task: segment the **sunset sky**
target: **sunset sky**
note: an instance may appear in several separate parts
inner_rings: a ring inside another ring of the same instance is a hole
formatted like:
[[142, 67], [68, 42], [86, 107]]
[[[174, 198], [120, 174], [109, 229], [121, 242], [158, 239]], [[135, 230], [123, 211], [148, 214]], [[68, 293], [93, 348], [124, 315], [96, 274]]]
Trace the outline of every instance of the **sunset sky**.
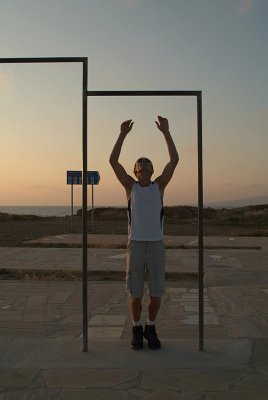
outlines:
[[[267, 165], [268, 129], [268, 0], [44, 0], [10, 0], [1, 2], [0, 23], [1, 57], [61, 57], [68, 56], [89, 57], [89, 90], [203, 90], [203, 141], [204, 199], [206, 203], [247, 197], [268, 195], [268, 169]], [[66, 183], [66, 170], [82, 170], [82, 64], [0, 64], [0, 133], [1, 137], [0, 158], [0, 174], [1, 184], [0, 205], [70, 205], [70, 188]], [[180, 156], [180, 161], [172, 181], [166, 190], [165, 201], [167, 205], [197, 203], [197, 131], [195, 98], [176, 97], [88, 98], [88, 170], [98, 170], [102, 179], [95, 191], [95, 205], [125, 205], [125, 192], [117, 181], [108, 161], [113, 146], [118, 136], [121, 122], [130, 118], [134, 120], [134, 127], [125, 143], [120, 160], [131, 175], [136, 158], [145, 155], [152, 159], [155, 169], [155, 177], [160, 174], [169, 158], [164, 139], [154, 122], [159, 114], [168, 118], [172, 135]], [[81, 185], [74, 189], [76, 205], [81, 205]]]

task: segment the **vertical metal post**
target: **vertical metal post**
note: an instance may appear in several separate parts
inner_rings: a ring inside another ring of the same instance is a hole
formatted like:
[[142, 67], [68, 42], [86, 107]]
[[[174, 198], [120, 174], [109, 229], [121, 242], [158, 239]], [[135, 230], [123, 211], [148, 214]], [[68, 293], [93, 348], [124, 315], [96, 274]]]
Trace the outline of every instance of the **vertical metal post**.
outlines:
[[203, 267], [203, 180], [202, 145], [202, 92], [199, 92], [197, 96], [197, 112], [198, 142], [198, 229], [199, 263], [199, 270], [198, 274], [199, 286], [199, 349], [200, 351], [204, 350], [204, 301], [203, 272], [204, 268]]
[[71, 185], [71, 233], [73, 233], [73, 182]]
[[92, 189], [92, 232], [93, 234], [94, 224], [94, 186], [93, 184], [91, 185]]
[[87, 58], [83, 60], [83, 123], [83, 138], [82, 142], [83, 162], [82, 187], [82, 196], [83, 200], [82, 213], [82, 252], [83, 286], [83, 295], [82, 293], [83, 301], [83, 352], [88, 352], [88, 309], [87, 282], [88, 284], [87, 277], [87, 95], [88, 73], [88, 65]]

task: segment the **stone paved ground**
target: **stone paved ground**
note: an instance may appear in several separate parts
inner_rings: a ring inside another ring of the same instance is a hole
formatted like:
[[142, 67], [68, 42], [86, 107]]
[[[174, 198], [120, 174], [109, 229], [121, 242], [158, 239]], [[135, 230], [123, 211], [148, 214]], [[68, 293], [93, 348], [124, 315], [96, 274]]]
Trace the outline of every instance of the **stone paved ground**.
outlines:
[[[126, 399], [233, 400], [266, 400], [268, 396], [268, 313], [267, 246], [263, 245], [260, 249], [239, 249], [227, 250], [214, 248], [206, 252], [205, 301], [205, 352], [198, 352], [198, 292], [194, 281], [168, 282], [162, 308], [157, 321], [157, 328], [164, 347], [159, 351], [152, 351], [146, 347], [140, 352], [133, 352], [129, 346], [131, 323], [129, 316], [128, 303], [123, 282], [89, 282], [88, 291], [89, 352], [82, 353], [82, 326], [81, 281], [0, 281], [0, 400], [29, 399]], [[147, 317], [144, 309], [143, 320]], [[145, 303], [149, 300], [145, 295]]]
[[1, 281], [0, 332], [1, 349], [0, 376], [0, 399], [85, 399], [92, 395], [94, 399], [227, 399], [266, 399], [268, 385], [267, 331], [268, 311], [268, 287], [251, 286], [246, 288], [210, 287], [205, 291], [206, 352], [198, 352], [198, 314], [197, 289], [188, 284], [185, 288], [169, 283], [158, 320], [158, 331], [164, 348], [156, 353], [146, 348], [141, 352], [133, 352], [129, 347], [129, 334], [131, 323], [128, 313], [127, 298], [123, 283], [89, 283], [89, 353], [82, 353], [81, 324], [81, 282], [27, 282]]

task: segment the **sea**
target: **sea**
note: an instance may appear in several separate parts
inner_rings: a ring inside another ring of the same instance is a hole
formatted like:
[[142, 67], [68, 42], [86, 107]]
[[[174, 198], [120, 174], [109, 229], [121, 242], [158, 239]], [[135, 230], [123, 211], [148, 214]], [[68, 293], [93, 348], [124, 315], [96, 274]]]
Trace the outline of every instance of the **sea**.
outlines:
[[[33, 215], [45, 217], [49, 217], [53, 216], [62, 217], [67, 215], [71, 215], [71, 206], [0, 206], [0, 213], [16, 214], [21, 215]], [[73, 215], [76, 215], [77, 210], [82, 208], [82, 206], [73, 206]]]

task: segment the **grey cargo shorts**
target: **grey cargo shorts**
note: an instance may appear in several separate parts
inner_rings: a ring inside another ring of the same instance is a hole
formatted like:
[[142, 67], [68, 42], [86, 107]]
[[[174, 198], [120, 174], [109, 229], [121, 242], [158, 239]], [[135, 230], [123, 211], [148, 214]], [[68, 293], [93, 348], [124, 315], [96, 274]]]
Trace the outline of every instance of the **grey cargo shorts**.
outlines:
[[157, 241], [135, 241], [131, 240], [128, 244], [127, 257], [126, 286], [129, 293], [133, 298], [142, 297], [144, 292], [144, 279], [145, 273], [147, 274], [149, 295], [153, 297], [160, 297], [164, 294], [165, 286], [165, 248], [163, 240]]

